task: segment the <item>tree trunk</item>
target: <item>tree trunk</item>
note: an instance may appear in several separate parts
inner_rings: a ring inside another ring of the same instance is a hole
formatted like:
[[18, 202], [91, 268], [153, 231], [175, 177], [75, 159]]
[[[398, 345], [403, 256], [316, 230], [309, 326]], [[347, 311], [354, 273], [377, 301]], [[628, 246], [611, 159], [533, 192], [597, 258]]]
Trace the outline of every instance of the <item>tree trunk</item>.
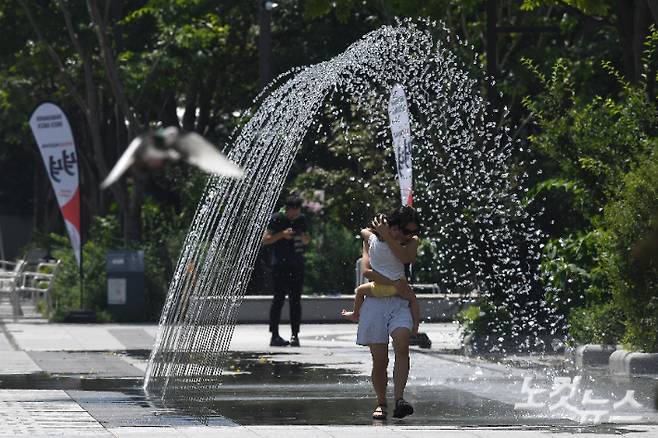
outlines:
[[180, 127], [177, 111], [176, 97], [174, 92], [170, 90], [164, 93], [162, 97], [163, 105], [160, 109], [158, 116], [158, 119], [162, 120], [162, 121], [165, 126], [173, 126]]
[[107, 25], [101, 16], [97, 3], [93, 0], [87, 0], [87, 5], [100, 48], [106, 77], [110, 85], [114, 98], [122, 112], [129, 122], [129, 133], [134, 134], [141, 130], [139, 123], [130, 107], [128, 100], [124, 92], [122, 84], [120, 80], [114, 54], [110, 43], [107, 38]]
[[37, 152], [35, 159], [36, 165], [34, 166], [33, 183], [33, 223], [34, 229], [44, 229], [43, 226], [45, 222], [44, 219], [45, 202], [46, 198], [45, 193], [42, 186], [43, 174], [41, 162], [42, 160], [41, 156]]
[[[82, 42], [75, 30], [67, 2], [63, 0], [56, 1], [64, 17], [67, 32], [74, 48], [80, 56], [85, 90], [84, 97], [78, 90], [58, 54], [43, 35], [30, 9], [24, 0], [19, 0], [33, 29], [39, 40], [46, 48], [48, 54], [59, 69], [61, 79], [86, 119], [88, 138], [79, 145], [79, 149], [90, 158], [89, 162], [94, 162], [94, 172], [88, 172], [103, 179], [110, 171], [105, 155], [105, 144], [121, 144], [120, 154], [126, 146], [127, 133], [123, 121], [126, 117], [134, 130], [140, 130], [139, 124], [131, 110], [123, 90], [111, 45], [107, 39], [106, 16], [103, 20], [95, 0], [87, 0], [87, 6], [100, 48], [104, 67], [114, 100], [120, 111], [115, 112], [116, 131], [113, 138], [103, 137], [106, 117], [103, 113], [101, 94], [102, 90], [95, 82], [91, 52]], [[129, 194], [125, 181], [121, 181], [109, 188], [123, 215], [125, 227], [124, 234], [126, 241], [139, 241], [141, 234], [141, 208], [144, 184], [136, 177], [136, 184]], [[99, 191], [96, 178], [89, 178], [87, 186], [86, 198], [89, 205], [98, 205]], [[112, 0], [112, 21], [116, 22], [121, 13], [120, 0]], [[40, 213], [35, 205], [35, 221], [40, 221], [43, 217], [48, 218], [48, 207]], [[118, 47], [122, 46], [120, 28], [113, 28]], [[40, 204], [49, 205], [45, 198]], [[48, 222], [52, 223], [52, 215], [49, 216]], [[93, 197], [97, 202], [88, 201]], [[90, 210], [89, 217], [93, 214]]]
[[186, 89], [186, 101], [184, 115], [183, 113], [182, 127], [184, 131], [192, 131], [194, 128], [196, 120], [197, 98], [199, 87], [199, 79], [195, 77], [188, 82]]
[[210, 75], [201, 93], [199, 104], [199, 116], [197, 120], [196, 131], [203, 135], [206, 135], [209, 127], [210, 115], [213, 98], [217, 83], [217, 75]]
[[144, 177], [138, 172], [134, 172], [132, 192], [129, 199], [128, 208], [122, 210], [123, 214], [123, 235], [124, 241], [128, 244], [130, 243], [141, 242], [142, 231], [141, 226], [141, 207], [143, 202], [144, 184]]
[[635, 83], [639, 82], [643, 73], [644, 73], [643, 56], [645, 48], [644, 44], [646, 38], [649, 33], [649, 29], [652, 22], [651, 13], [646, 0], [638, 0], [635, 2], [634, 21], [633, 50], [634, 60], [634, 75], [633, 82]]
[[623, 69], [623, 73], [630, 83], [638, 83], [642, 76], [644, 68], [643, 64], [644, 44], [646, 38], [649, 32], [650, 25], [654, 21], [652, 17], [652, 11], [647, 0], [617, 0], [615, 3], [615, 8], [618, 18], [616, 23], [622, 49]]
[[624, 75], [632, 82], [635, 77], [635, 71], [633, 35], [634, 19], [634, 3], [638, 0], [616, 0], [615, 7], [618, 18], [616, 24], [622, 50], [623, 70]]
[[647, 4], [651, 12], [653, 21], [658, 27], [658, 0], [647, 0]]
[[[133, 137], [142, 130], [141, 125], [132, 110], [120, 79], [115, 55], [108, 37], [107, 23], [102, 16], [95, 0], [87, 0], [87, 6], [99, 44], [106, 76], [109, 83], [116, 106], [115, 111], [116, 124], [115, 137], [115, 144], [127, 145], [127, 138]], [[141, 242], [141, 206], [143, 201], [144, 187], [143, 176], [134, 171], [133, 185], [130, 191], [125, 190], [126, 184], [117, 185], [125, 189], [116, 200], [123, 207], [122, 211], [124, 215], [124, 239], [126, 243]], [[112, 9], [113, 21], [116, 21], [121, 11], [115, 2]], [[129, 121], [127, 129], [121, 121], [125, 118]], [[117, 47], [122, 47], [122, 40], [117, 40]], [[119, 192], [123, 190], [115, 189], [113, 193]], [[119, 28], [114, 28], [115, 32]]]

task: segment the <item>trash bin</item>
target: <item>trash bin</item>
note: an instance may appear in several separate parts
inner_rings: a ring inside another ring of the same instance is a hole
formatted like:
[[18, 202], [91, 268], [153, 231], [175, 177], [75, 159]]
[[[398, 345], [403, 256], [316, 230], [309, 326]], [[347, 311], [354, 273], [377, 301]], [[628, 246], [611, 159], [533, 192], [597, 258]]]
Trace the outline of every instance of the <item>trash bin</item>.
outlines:
[[115, 321], [144, 321], [145, 300], [144, 291], [145, 286], [144, 271], [144, 251], [115, 250], [107, 252], [106, 259], [107, 281], [107, 309]]

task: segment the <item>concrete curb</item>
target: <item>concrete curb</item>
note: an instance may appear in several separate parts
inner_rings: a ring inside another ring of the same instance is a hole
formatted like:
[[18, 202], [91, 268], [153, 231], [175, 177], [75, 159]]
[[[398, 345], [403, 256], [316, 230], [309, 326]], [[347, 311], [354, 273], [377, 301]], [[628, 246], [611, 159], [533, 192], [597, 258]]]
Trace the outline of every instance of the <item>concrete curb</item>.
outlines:
[[658, 353], [650, 353], [630, 352], [623, 350], [617, 350], [610, 355], [609, 362], [609, 370], [611, 374], [616, 375], [634, 376], [639, 375], [658, 374]]
[[[352, 310], [354, 299], [353, 295], [319, 295], [307, 296], [302, 296], [302, 321], [306, 323], [333, 323], [346, 322], [340, 315], [342, 308]], [[417, 294], [421, 317], [424, 322], [442, 322], [453, 321], [459, 311], [475, 303], [475, 298], [465, 298], [456, 294]], [[248, 295], [243, 298], [237, 318], [237, 323], [269, 323], [269, 312], [272, 300], [272, 295]], [[289, 322], [289, 309], [287, 299], [282, 310], [282, 322]]]
[[577, 368], [584, 368], [590, 366], [608, 366], [611, 354], [617, 350], [617, 345], [586, 344], [576, 348], [575, 353], [575, 363]]

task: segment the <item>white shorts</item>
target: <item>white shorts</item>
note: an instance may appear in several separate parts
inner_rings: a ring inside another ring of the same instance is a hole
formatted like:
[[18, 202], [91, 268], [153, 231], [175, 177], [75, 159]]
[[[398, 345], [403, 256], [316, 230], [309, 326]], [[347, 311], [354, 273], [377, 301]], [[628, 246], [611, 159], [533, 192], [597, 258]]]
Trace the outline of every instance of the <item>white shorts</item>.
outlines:
[[366, 296], [365, 300], [360, 311], [356, 343], [360, 345], [381, 344], [388, 344], [391, 333], [398, 328], [406, 328], [411, 330], [413, 326], [411, 312], [408, 301], [396, 296], [379, 298]]

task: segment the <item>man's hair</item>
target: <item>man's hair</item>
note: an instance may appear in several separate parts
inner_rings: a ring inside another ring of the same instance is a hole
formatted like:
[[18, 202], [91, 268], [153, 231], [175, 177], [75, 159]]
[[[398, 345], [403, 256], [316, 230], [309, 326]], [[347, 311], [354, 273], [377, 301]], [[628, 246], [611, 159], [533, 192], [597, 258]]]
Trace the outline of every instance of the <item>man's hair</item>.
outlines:
[[298, 195], [294, 194], [288, 197], [285, 202], [285, 207], [287, 208], [291, 208], [295, 209], [303, 207], [302, 206], [302, 200]]
[[416, 224], [420, 230], [421, 225], [419, 216], [417, 212], [413, 207], [409, 206], [401, 206], [391, 212], [387, 217], [388, 222], [390, 226], [396, 226], [399, 228], [404, 228], [407, 224], [412, 223]]

